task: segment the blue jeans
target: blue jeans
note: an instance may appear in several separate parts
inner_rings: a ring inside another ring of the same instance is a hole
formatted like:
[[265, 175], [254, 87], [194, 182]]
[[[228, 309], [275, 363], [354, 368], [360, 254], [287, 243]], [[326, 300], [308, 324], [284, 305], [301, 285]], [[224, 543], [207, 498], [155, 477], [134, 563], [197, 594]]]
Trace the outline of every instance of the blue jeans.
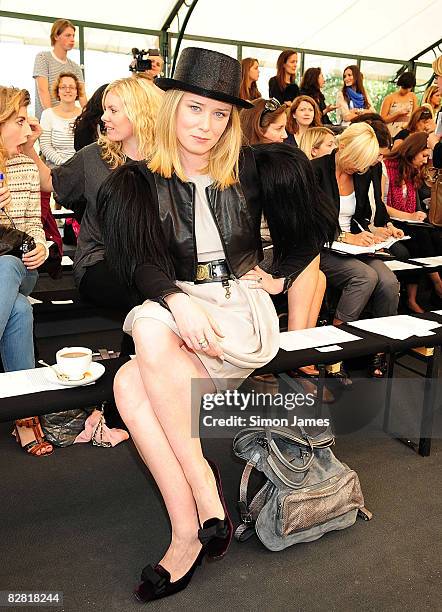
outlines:
[[0, 259], [0, 353], [5, 371], [28, 369], [35, 367], [33, 335], [33, 316], [32, 307], [26, 297], [30, 294], [36, 283], [38, 276], [38, 272], [27, 270], [22, 261], [16, 257], [9, 255], [2, 255]]

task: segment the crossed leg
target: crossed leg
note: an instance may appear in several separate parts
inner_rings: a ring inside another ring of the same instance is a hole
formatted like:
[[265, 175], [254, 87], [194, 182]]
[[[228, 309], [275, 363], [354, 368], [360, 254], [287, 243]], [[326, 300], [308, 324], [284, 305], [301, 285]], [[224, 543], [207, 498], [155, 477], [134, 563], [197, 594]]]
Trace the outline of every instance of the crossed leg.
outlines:
[[117, 407], [131, 434], [140, 455], [157, 483], [163, 498], [171, 521], [172, 535], [171, 543], [160, 563], [170, 572], [172, 581], [179, 579], [191, 566], [201, 548], [197, 535], [200, 524], [212, 517], [224, 518], [224, 512], [217, 490], [213, 473], [203, 456], [199, 437], [191, 437], [191, 382], [198, 387], [200, 394], [213, 391], [214, 387], [206, 370], [196, 355], [185, 348], [183, 341], [163, 323], [151, 318], [136, 321], [133, 334], [136, 346], [136, 358], [121, 368], [115, 377], [114, 390]]

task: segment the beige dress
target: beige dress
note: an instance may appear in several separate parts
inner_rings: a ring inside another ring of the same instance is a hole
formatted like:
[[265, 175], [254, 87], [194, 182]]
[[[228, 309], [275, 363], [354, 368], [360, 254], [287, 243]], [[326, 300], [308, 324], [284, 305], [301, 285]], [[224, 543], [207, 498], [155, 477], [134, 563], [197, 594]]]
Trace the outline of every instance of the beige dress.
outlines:
[[[279, 325], [275, 309], [269, 295], [262, 289], [252, 289], [250, 281], [240, 280], [231, 280], [230, 285], [231, 297], [227, 299], [225, 289], [220, 282], [197, 284], [185, 281], [176, 281], [177, 286], [190, 296], [190, 299], [204, 309], [219, 325], [224, 336], [221, 340], [225, 360], [208, 356], [203, 350], [197, 354], [218, 389], [235, 386], [240, 383], [227, 383], [226, 379], [239, 379], [247, 377], [256, 369], [268, 363], [277, 353], [279, 346]], [[211, 182], [210, 177], [203, 175], [189, 178], [195, 185], [195, 232], [199, 264], [207, 261], [225, 258], [222, 244], [206, 198], [205, 189]], [[157, 302], [148, 300], [136, 307], [127, 315], [123, 328], [125, 332], [131, 334], [137, 320], [141, 318], [153, 318], [163, 322], [176, 334], [180, 335], [172, 314]]]
[[406, 127], [411, 116], [413, 108], [413, 100], [411, 99], [405, 102], [398, 102], [394, 101], [390, 106], [389, 110], [388, 115], [393, 115], [399, 112], [408, 113], [408, 118], [403, 121], [396, 121], [386, 124], [389, 130], [392, 137], [393, 138], [403, 129]]

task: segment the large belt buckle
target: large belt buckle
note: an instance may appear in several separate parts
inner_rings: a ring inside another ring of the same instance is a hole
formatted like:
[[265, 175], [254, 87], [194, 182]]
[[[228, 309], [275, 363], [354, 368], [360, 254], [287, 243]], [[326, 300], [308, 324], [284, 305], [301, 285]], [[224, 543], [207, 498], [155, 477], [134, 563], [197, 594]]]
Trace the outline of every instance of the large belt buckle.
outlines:
[[199, 281], [203, 281], [212, 279], [212, 275], [211, 268], [210, 264], [198, 264], [197, 267], [196, 280]]

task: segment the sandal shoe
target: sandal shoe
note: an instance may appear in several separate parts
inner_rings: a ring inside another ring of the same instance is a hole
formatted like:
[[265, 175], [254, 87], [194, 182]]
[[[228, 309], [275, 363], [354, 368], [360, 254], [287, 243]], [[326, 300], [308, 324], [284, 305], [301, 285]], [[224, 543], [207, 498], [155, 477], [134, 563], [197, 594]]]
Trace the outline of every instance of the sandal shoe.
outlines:
[[148, 565], [142, 570], [141, 579], [141, 583], [134, 592], [136, 598], [143, 603], [167, 597], [175, 594], [183, 590], [188, 586], [197, 567], [200, 566], [207, 551], [203, 546], [191, 567], [181, 578], [171, 583], [171, 575], [164, 567], [158, 564], [154, 567]]
[[332, 379], [338, 383], [343, 389], [348, 390], [352, 387], [353, 382], [349, 375], [342, 365], [341, 366], [340, 370], [336, 372], [330, 372], [326, 370], [326, 376]]
[[309, 366], [303, 366], [296, 369], [300, 372], [301, 376], [312, 377], [316, 377], [316, 379], [319, 375], [319, 371], [315, 366], [311, 365]]
[[387, 372], [388, 367], [387, 365], [387, 361], [385, 353], [376, 353], [372, 358], [371, 362], [369, 366], [369, 373], [371, 377], [378, 378], [384, 378]]
[[211, 518], [205, 521], [198, 532], [198, 537], [203, 546], [207, 549], [207, 555], [209, 560], [217, 560], [222, 558], [226, 553], [232, 539], [233, 533], [233, 524], [228, 513], [225, 499], [223, 494], [221, 477], [218, 468], [214, 462], [206, 458], [206, 460], [213, 472], [216, 482], [218, 494], [224, 510], [225, 515], [225, 519], [215, 518]]
[[[44, 437], [38, 417], [34, 416], [29, 418], [21, 419], [15, 421], [14, 434], [17, 441], [26, 453], [39, 457], [52, 455], [54, 449], [52, 445], [44, 439]], [[35, 440], [23, 445], [21, 441], [19, 430], [20, 427], [32, 428], [34, 434]]]

